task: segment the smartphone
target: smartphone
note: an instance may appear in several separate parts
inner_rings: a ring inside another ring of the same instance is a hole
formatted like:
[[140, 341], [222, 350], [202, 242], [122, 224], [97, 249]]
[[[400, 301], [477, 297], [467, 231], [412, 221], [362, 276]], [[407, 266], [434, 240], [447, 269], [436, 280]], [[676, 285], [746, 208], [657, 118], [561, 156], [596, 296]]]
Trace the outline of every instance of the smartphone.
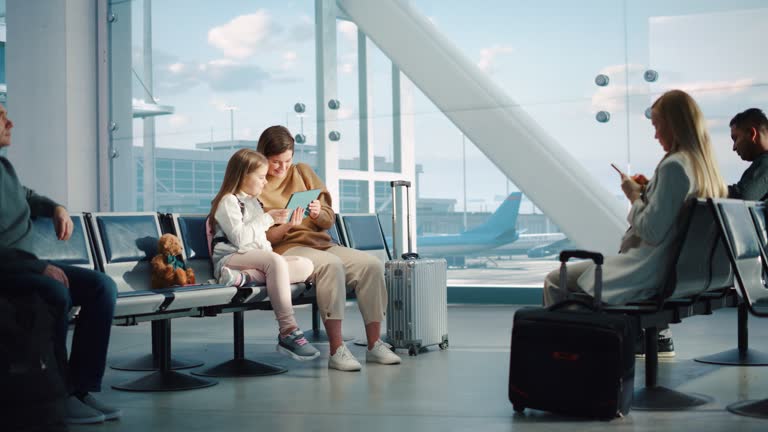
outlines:
[[625, 175], [615, 164], [611, 163], [610, 165], [618, 172], [620, 176], [624, 176]]

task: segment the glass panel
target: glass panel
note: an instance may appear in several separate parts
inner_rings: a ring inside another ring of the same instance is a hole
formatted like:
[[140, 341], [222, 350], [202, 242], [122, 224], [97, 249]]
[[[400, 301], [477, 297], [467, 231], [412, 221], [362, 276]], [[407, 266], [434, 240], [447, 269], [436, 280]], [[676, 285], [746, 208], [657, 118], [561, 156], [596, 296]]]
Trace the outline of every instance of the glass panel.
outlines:
[[[555, 0], [533, 3], [486, 1], [481, 8], [477, 4], [457, 2], [449, 9], [435, 1], [415, 0], [414, 5], [429, 17], [433, 24], [528, 115], [532, 121], [580, 163], [613, 195], [623, 198], [616, 176], [608, 163], [626, 164], [627, 155], [627, 94], [615, 89], [623, 87], [624, 77], [612, 71], [622, 69], [625, 62], [623, 3], [607, 0], [584, 3]], [[422, 166], [417, 181], [417, 242], [420, 254], [446, 257], [450, 261], [449, 283], [474, 285], [493, 284], [540, 287], [545, 274], [557, 267], [550, 258], [563, 243], [564, 236], [546, 216], [542, 214], [470, 139], [465, 138], [452, 122], [417, 89], [410, 109], [414, 114], [416, 164]], [[599, 73], [610, 74], [610, 91], [603, 91], [594, 82]], [[598, 111], [608, 111], [611, 115], [608, 122], [597, 122]], [[493, 233], [491, 239], [472, 231], [482, 226]], [[541, 32], [541, 22], [558, 31]], [[536, 181], [548, 181], [545, 172]]]
[[338, 90], [340, 106], [337, 112], [337, 128], [341, 135], [341, 139], [338, 143], [339, 169], [362, 169], [363, 165], [360, 159], [361, 154], [360, 149], [359, 106], [359, 98], [357, 26], [351, 22], [339, 20], [337, 24], [337, 56], [338, 60], [337, 69]]
[[[628, 2], [628, 42], [632, 76], [632, 95], [630, 133], [633, 163], [637, 165], [638, 172], [652, 173], [662, 154], [659, 144], [653, 138], [653, 129], [644, 112], [664, 91], [679, 88], [689, 92], [699, 104], [705, 116], [717, 160], [726, 183], [732, 184], [738, 181], [747, 166], [733, 151], [729, 124], [734, 115], [752, 107], [765, 109], [768, 98], [768, 69], [763, 57], [745, 54], [761, 51], [768, 32], [762, 25], [768, 17], [768, 7], [759, 0], [680, 2], [671, 3], [655, 0], [640, 3]], [[648, 81], [644, 73], [648, 70], [656, 72], [656, 81]]]
[[369, 124], [371, 128], [369, 135], [372, 144], [374, 155], [374, 170], [379, 171], [395, 171], [394, 160], [392, 104], [392, 63], [372, 41], [368, 40], [367, 44], [368, 62], [368, 106], [370, 119]]
[[341, 213], [368, 213], [368, 181], [346, 180], [340, 180], [340, 209]]
[[[240, 148], [255, 148], [260, 134], [267, 126], [286, 124], [294, 135], [303, 131], [293, 110], [295, 103], [301, 102], [308, 106], [305, 114], [314, 120], [315, 77], [314, 2], [282, 2], [252, 5], [241, 2], [224, 2], [213, 7], [211, 3], [199, 0], [167, 0], [151, 2], [152, 10], [145, 10], [143, 1], [110, 0], [110, 5], [131, 10], [127, 20], [121, 15], [121, 22], [130, 21], [130, 30], [111, 36], [130, 39], [131, 70], [129, 75], [113, 74], [121, 80], [115, 86], [131, 86], [131, 100], [114, 101], [116, 105], [132, 103], [135, 128], [133, 157], [138, 160], [143, 153], [143, 146], [151, 141], [138, 131], [145, 131], [147, 119], [154, 118], [155, 168], [155, 201], [157, 210], [206, 212], [221, 183], [226, 163], [233, 152]], [[297, 160], [315, 165], [315, 122], [305, 119], [303, 129], [312, 150], [303, 152], [297, 147]], [[151, 48], [145, 47], [147, 29], [144, 24], [148, 18], [152, 26]], [[138, 187], [138, 181], [115, 186], [126, 188]], [[180, 19], [179, 10], [188, 12]], [[146, 69], [151, 60], [151, 75]]]
[[390, 254], [392, 253], [391, 249], [392, 243], [392, 192], [389, 181], [376, 181], [374, 185], [374, 191], [375, 195], [374, 199], [375, 205], [375, 213], [377, 213], [390, 250]]

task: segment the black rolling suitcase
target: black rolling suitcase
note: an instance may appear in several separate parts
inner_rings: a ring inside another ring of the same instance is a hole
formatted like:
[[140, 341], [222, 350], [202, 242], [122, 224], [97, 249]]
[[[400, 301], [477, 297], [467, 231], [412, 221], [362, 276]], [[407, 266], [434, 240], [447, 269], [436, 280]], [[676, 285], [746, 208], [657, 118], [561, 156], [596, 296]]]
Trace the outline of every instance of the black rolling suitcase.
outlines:
[[594, 303], [573, 299], [545, 308], [522, 308], [515, 313], [512, 332], [509, 385], [509, 399], [517, 413], [530, 408], [571, 415], [608, 419], [628, 414], [632, 402], [634, 386], [634, 343], [637, 332], [634, 321], [626, 315], [611, 315], [601, 312], [602, 268], [603, 258], [601, 254], [582, 251], [564, 251], [561, 256], [560, 284], [564, 287], [566, 274], [565, 264], [571, 257], [592, 259], [597, 265]]

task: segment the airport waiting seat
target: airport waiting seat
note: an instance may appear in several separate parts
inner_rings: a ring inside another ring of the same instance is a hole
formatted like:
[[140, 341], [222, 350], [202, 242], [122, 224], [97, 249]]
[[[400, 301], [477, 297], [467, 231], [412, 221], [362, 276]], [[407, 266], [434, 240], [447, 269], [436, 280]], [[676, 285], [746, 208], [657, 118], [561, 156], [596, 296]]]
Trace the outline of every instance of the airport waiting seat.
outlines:
[[360, 250], [375, 256], [383, 262], [388, 261], [391, 257], [377, 214], [346, 214], [341, 216], [342, 225], [347, 238], [349, 247]]
[[[722, 199], [709, 199], [714, 214], [717, 218], [721, 234], [725, 238], [730, 262], [734, 271], [741, 299], [751, 313], [758, 317], [768, 317], [768, 289], [763, 282], [763, 275], [768, 269], [768, 256], [764, 247], [764, 238], [759, 237], [765, 232], [766, 224], [765, 209], [761, 203]], [[768, 399], [742, 401], [729, 405], [727, 409], [736, 414], [764, 418], [768, 418]]]
[[676, 250], [669, 255], [674, 258], [665, 269], [658, 269], [665, 273], [664, 281], [658, 288], [658, 293], [652, 301], [622, 306], [611, 306], [603, 308], [605, 312], [627, 314], [637, 319], [640, 328], [645, 330], [645, 386], [635, 390], [632, 410], [678, 410], [692, 408], [712, 401], [708, 396], [681, 392], [661, 386], [657, 382], [659, 366], [657, 344], [659, 328], [670, 323], [677, 323], [689, 316], [710, 314], [714, 309], [736, 305], [732, 288], [732, 273], [730, 267], [722, 262], [726, 249], [719, 235], [716, 221], [706, 200], [694, 199], [688, 201], [678, 217], [678, 222], [681, 230], [675, 246]]
[[71, 215], [74, 227], [70, 240], [63, 241], [57, 239], [52, 219], [47, 217], [40, 217], [33, 220], [34, 228], [32, 232], [32, 251], [39, 259], [54, 261], [59, 263], [81, 267], [98, 271], [88, 235], [84, 217], [80, 214]]
[[[151, 265], [150, 260], [156, 253], [157, 241], [162, 234], [157, 213], [145, 212], [141, 213], [93, 213], [88, 215], [89, 223], [97, 249], [97, 256], [102, 270], [114, 279], [118, 287], [118, 300], [115, 316], [117, 321], [125, 317], [127, 325], [143, 321], [152, 321], [153, 358], [158, 361], [159, 370], [135, 381], [114, 385], [115, 389], [133, 391], [162, 391], [200, 388], [216, 384], [216, 382], [180, 373], [172, 369], [171, 352], [171, 318], [200, 315], [199, 307], [229, 303], [237, 293], [237, 289], [233, 287], [210, 286], [200, 285], [152, 290], [150, 286]], [[160, 304], [136, 301], [149, 296], [162, 296]]]

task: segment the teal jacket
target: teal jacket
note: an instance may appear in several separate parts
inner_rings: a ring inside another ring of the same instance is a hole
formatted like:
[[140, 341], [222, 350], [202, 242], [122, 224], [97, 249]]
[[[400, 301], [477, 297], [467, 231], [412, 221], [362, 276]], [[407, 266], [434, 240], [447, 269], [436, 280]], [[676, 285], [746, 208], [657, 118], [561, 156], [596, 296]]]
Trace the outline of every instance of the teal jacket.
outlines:
[[728, 186], [728, 192], [729, 198], [757, 201], [765, 201], [768, 197], [768, 151], [758, 156], [744, 173], [738, 183]]
[[37, 194], [32, 190], [25, 187], [21, 184], [11, 163], [4, 157], [0, 157], [0, 275], [15, 273], [24, 273], [29, 272], [42, 273], [48, 262], [38, 259], [31, 251], [31, 234], [33, 227], [32, 218], [42, 216], [49, 217], [53, 216], [54, 210], [59, 204], [48, 198]]

